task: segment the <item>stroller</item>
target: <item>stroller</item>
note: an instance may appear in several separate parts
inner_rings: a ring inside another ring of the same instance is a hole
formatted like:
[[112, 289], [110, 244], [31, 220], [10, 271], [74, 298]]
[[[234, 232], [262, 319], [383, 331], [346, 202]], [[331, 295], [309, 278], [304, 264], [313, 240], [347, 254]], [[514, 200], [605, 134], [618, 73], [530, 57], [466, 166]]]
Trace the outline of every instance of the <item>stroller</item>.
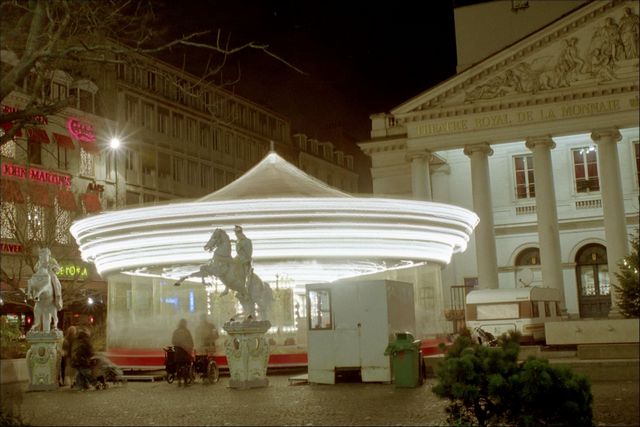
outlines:
[[219, 378], [219, 370], [215, 361], [212, 355], [199, 354], [194, 357], [178, 347], [168, 346], [163, 348], [165, 355], [165, 361], [166, 379], [168, 383], [172, 383], [177, 378], [180, 384], [182, 381], [186, 385], [193, 383], [196, 378], [196, 374], [199, 374], [202, 379], [204, 384], [214, 384], [218, 382]]
[[123, 372], [119, 367], [106, 357], [102, 355], [95, 355], [92, 359], [92, 374], [93, 380], [91, 383], [98, 389], [104, 389], [108, 387], [108, 382], [113, 385], [126, 383]]

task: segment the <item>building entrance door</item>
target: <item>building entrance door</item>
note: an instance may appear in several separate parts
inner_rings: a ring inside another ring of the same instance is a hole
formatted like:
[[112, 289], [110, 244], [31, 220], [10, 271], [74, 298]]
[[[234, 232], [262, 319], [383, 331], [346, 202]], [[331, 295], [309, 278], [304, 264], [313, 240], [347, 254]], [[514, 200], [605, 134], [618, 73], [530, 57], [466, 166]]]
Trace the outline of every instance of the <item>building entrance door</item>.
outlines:
[[610, 310], [611, 302], [609, 276], [606, 249], [604, 246], [597, 244], [592, 244], [586, 246], [579, 251], [576, 257], [576, 270], [579, 301], [580, 318], [598, 318], [607, 317]]

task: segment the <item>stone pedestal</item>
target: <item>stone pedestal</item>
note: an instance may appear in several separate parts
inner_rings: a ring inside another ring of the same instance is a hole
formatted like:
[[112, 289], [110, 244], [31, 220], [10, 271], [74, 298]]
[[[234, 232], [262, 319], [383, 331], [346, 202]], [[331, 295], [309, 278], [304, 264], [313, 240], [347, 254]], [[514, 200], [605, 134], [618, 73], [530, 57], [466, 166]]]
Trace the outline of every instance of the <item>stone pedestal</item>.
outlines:
[[39, 391], [54, 390], [59, 387], [58, 383], [61, 360], [61, 346], [63, 339], [63, 333], [57, 329], [49, 332], [35, 331], [29, 331], [25, 337], [31, 346], [26, 355], [26, 360], [29, 377], [29, 391]]
[[263, 387], [268, 386], [267, 370], [269, 354], [269, 344], [264, 335], [272, 325], [269, 321], [248, 321], [231, 321], [224, 324], [223, 329], [229, 334], [225, 344], [225, 351], [230, 373], [229, 387], [240, 389]]

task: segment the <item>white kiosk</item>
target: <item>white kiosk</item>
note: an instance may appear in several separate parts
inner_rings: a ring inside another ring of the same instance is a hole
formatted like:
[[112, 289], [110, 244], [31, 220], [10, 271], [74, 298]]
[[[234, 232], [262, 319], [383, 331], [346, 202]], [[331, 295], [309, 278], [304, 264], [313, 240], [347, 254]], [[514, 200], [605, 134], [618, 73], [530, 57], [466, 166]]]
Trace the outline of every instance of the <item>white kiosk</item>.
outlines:
[[391, 382], [392, 378], [390, 359], [384, 353], [387, 346], [395, 337], [395, 332], [409, 332], [415, 335], [415, 319], [413, 285], [409, 283], [386, 280], [362, 281], [349, 281], [345, 280], [328, 283], [306, 285], [308, 333], [308, 379], [310, 383], [334, 384], [337, 370], [360, 370], [362, 382]]

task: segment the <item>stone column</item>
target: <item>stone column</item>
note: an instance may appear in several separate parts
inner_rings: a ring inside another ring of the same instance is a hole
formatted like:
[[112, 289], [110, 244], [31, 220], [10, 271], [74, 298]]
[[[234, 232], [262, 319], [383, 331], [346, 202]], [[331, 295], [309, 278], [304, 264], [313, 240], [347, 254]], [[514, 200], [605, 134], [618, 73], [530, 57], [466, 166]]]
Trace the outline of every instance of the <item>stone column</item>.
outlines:
[[417, 200], [432, 200], [430, 172], [429, 162], [431, 158], [431, 153], [427, 151], [422, 152], [416, 152], [407, 154], [407, 159], [411, 161], [412, 190], [413, 198]]
[[615, 273], [619, 271], [618, 262], [628, 254], [628, 244], [619, 159], [617, 148], [617, 144], [621, 139], [621, 135], [617, 128], [594, 130], [590, 136], [598, 147], [598, 160], [601, 196], [602, 200], [608, 265], [611, 288], [611, 306], [609, 317], [621, 317], [615, 292], [613, 286], [619, 284]]
[[561, 307], [563, 314], [567, 314], [564, 293], [564, 286], [561, 256], [559, 230], [551, 154], [551, 149], [555, 148], [555, 144], [551, 137], [544, 136], [527, 139], [526, 145], [533, 153], [536, 202], [536, 211], [538, 222], [538, 229], [542, 278], [544, 286], [558, 289], [561, 297]]
[[477, 263], [479, 289], [499, 288], [497, 266], [496, 243], [495, 238], [489, 169], [488, 156], [494, 154], [488, 143], [474, 144], [464, 147], [464, 154], [470, 157], [471, 165], [471, 180], [474, 210], [480, 220], [475, 230], [476, 255]]

